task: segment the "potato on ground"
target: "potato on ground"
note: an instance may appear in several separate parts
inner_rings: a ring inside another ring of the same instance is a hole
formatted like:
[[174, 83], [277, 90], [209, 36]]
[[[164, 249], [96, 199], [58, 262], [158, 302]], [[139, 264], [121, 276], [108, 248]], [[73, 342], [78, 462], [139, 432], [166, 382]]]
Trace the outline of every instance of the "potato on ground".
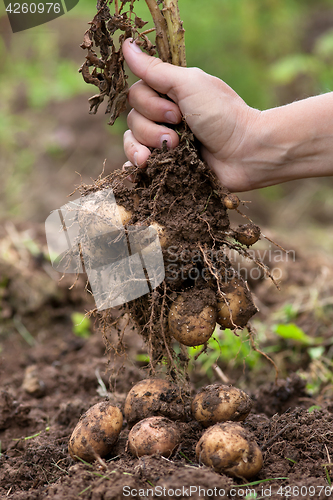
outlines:
[[132, 387], [126, 398], [124, 408], [124, 414], [127, 421], [130, 426], [142, 419], [153, 416], [162, 416], [170, 418], [172, 420], [184, 420], [186, 417], [186, 410], [185, 406], [188, 398], [182, 389], [168, 381], [162, 379], [152, 378], [150, 379], [144, 379]]
[[156, 416], [158, 417], [150, 417], [140, 421], [130, 431], [128, 438], [128, 447], [133, 456], [139, 457], [145, 455], [158, 454], [168, 458], [180, 443], [180, 433], [176, 423], [164, 417]]
[[180, 295], [177, 298], [170, 308], [168, 319], [169, 330], [172, 336], [179, 342], [187, 346], [196, 346], [201, 345], [207, 342], [213, 333], [216, 325], [217, 314], [215, 294], [209, 289], [205, 290], [191, 290]]
[[70, 454], [73, 459], [77, 460], [77, 457], [88, 462], [92, 462], [98, 457], [104, 457], [110, 453], [119, 435], [122, 428], [123, 418], [122, 414], [118, 407], [112, 405], [107, 402], [102, 402], [93, 406], [81, 417], [70, 438], [68, 448]]
[[250, 433], [239, 424], [231, 422], [222, 423], [216, 424], [205, 431], [198, 443], [196, 447], [196, 456], [199, 461], [219, 473], [223, 473], [233, 477], [239, 477], [249, 479], [258, 474], [262, 467], [263, 463], [263, 459], [261, 451], [257, 444], [253, 439]]
[[224, 299], [218, 299], [217, 306], [217, 322], [223, 329], [228, 328], [234, 329], [236, 327], [244, 327], [250, 319], [258, 310], [253, 301], [251, 293], [243, 279], [239, 277], [234, 277], [231, 281], [225, 284], [222, 290], [224, 295]]
[[217, 384], [213, 384], [202, 388], [192, 401], [192, 413], [194, 418], [204, 426], [207, 427], [219, 422], [224, 422], [229, 420], [234, 421], [243, 421], [248, 415], [252, 407], [252, 401], [248, 395], [243, 391], [235, 387]]

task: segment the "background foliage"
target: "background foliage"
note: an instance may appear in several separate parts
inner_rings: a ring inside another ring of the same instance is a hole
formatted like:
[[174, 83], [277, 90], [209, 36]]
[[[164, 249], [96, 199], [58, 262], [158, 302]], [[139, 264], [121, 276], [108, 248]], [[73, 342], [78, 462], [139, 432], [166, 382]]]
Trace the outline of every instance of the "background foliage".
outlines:
[[[107, 157], [106, 171], [120, 167], [125, 160], [122, 148], [122, 134], [126, 128], [126, 117], [121, 117], [111, 129], [101, 109], [97, 116], [89, 116], [87, 99], [95, 92], [83, 82], [77, 70], [84, 60], [84, 53], [79, 46], [88, 23], [95, 13], [95, 1], [82, 0], [70, 13], [45, 25], [12, 35], [3, 4], [0, 0], [0, 48], [1, 56], [0, 91], [0, 221], [43, 223], [49, 213], [64, 204], [67, 196], [81, 180], [88, 182], [100, 174], [103, 162]], [[251, 106], [264, 109], [319, 93], [333, 90], [333, 0], [210, 0], [178, 0], [186, 34], [187, 61], [189, 66], [196, 66], [226, 81]], [[333, 352], [331, 348], [333, 308], [325, 280], [319, 280], [298, 289], [294, 297], [292, 286], [287, 305], [274, 312], [269, 326], [256, 323], [259, 341], [264, 343], [268, 335], [274, 335], [266, 352], [277, 352], [279, 366], [299, 366], [300, 360], [305, 365], [311, 361], [312, 371], [307, 384], [317, 390], [324, 379], [331, 386]], [[264, 227], [264, 232], [289, 248], [318, 248], [331, 256], [333, 249], [333, 234], [329, 227], [333, 218], [332, 179], [313, 179], [271, 187], [243, 195], [250, 202], [248, 215]], [[201, 360], [207, 374], [218, 358], [224, 367], [254, 369], [260, 365], [258, 353], [250, 351], [248, 343], [227, 332], [219, 345], [212, 343], [212, 352]], [[146, 19], [150, 19], [144, 0], [139, 0], [137, 14]], [[325, 337], [325, 346], [320, 349], [317, 342], [309, 339], [317, 334]], [[316, 327], [306, 319], [309, 311], [316, 316]], [[73, 325], [81, 323], [75, 318]], [[289, 283], [296, 279], [291, 275]]]
[[[187, 58], [189, 66], [196, 66], [223, 79], [242, 96], [249, 105], [262, 109], [333, 89], [333, 0], [284, 0], [212, 0], [208, 3], [200, 0], [180, 0], [179, 4], [186, 31]], [[64, 160], [64, 139], [54, 138], [50, 132], [58, 116], [50, 116], [50, 103], [63, 103], [90, 91], [76, 71], [84, 57], [79, 45], [88, 22], [95, 13], [95, 3], [90, 0], [80, 0], [79, 4], [68, 14], [48, 24], [15, 34], [11, 33], [3, 3], [0, 3], [0, 48], [2, 56], [0, 79], [0, 142], [1, 158], [0, 215], [12, 214], [42, 220], [47, 210], [37, 210], [33, 203], [25, 203], [24, 197], [29, 198], [29, 182], [39, 183], [34, 178], [34, 171], [42, 156], [45, 166], [56, 158], [59, 164]], [[126, 126], [124, 117], [108, 134], [116, 136], [121, 148], [121, 136]], [[149, 19], [145, 1], [139, 0], [138, 11], [143, 18]], [[68, 167], [85, 175], [89, 170], [71, 163]], [[284, 193], [278, 187], [268, 192], [278, 198]], [[114, 166], [118, 167], [123, 158], [119, 153]], [[96, 173], [96, 167], [89, 165], [91, 176]], [[82, 117], [86, 112], [86, 108], [82, 107]], [[45, 179], [45, 190], [50, 187]], [[98, 123], [104, 129], [106, 125]]]

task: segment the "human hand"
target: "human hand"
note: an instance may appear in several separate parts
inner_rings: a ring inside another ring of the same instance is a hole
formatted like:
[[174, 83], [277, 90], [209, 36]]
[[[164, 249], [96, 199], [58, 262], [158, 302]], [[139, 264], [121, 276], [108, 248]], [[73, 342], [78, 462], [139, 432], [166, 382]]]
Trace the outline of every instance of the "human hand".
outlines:
[[[261, 111], [251, 108], [223, 81], [195, 68], [184, 68], [171, 65], [144, 54], [136, 44], [127, 39], [122, 48], [129, 67], [141, 80], [132, 86], [129, 93], [129, 102], [133, 109], [128, 116], [129, 129], [124, 135], [124, 145], [125, 153], [131, 163], [144, 167], [150, 153], [149, 147], [159, 148], [165, 139], [169, 147], [177, 146], [179, 139], [175, 131], [160, 123], [179, 123], [183, 116], [196, 137], [201, 143], [201, 156], [216, 174], [221, 183], [231, 191], [246, 191], [296, 179], [333, 175], [333, 122], [332, 118], [333, 102], [333, 92], [296, 101], [288, 105]], [[169, 96], [172, 101], [159, 97], [158, 92]]]
[[[251, 154], [253, 129], [261, 112], [251, 108], [226, 84], [218, 78], [211, 76], [196, 68], [184, 68], [165, 63], [142, 52], [138, 46], [130, 40], [126, 40], [123, 46], [123, 53], [131, 71], [142, 79], [131, 87], [129, 94], [129, 103], [133, 107], [128, 116], [129, 130], [124, 133], [124, 147], [126, 156], [132, 164], [144, 167], [150, 154], [149, 147], [160, 148], [165, 139], [169, 147], [176, 147], [180, 139], [176, 132], [162, 123], [177, 124], [184, 117], [195, 136], [202, 143], [201, 152], [202, 157], [215, 172], [221, 183], [232, 191], [244, 191], [256, 187], [256, 182], [246, 166], [245, 158]], [[160, 97], [157, 92], [168, 95], [172, 101]]]

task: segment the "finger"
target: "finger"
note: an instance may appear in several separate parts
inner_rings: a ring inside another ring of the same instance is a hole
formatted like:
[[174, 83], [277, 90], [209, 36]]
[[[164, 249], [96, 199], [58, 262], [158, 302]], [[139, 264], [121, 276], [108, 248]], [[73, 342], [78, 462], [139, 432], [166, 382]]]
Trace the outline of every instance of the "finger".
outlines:
[[169, 100], [161, 97], [150, 87], [141, 80], [131, 86], [128, 97], [130, 106], [147, 118], [152, 121], [158, 122], [175, 124], [180, 122], [182, 118], [179, 108], [176, 104]]
[[131, 163], [136, 166], [145, 167], [148, 158], [150, 154], [150, 150], [145, 146], [136, 140], [131, 130], [127, 130], [124, 134], [123, 138], [124, 150], [126, 156]]
[[137, 141], [146, 146], [154, 148], [161, 148], [165, 140], [169, 149], [177, 146], [179, 142], [178, 134], [173, 130], [163, 125], [159, 125], [143, 116], [135, 110], [133, 108], [128, 115], [127, 120], [128, 125]]
[[[126, 172], [128, 170], [134, 166], [130, 161], [128, 161], [124, 163], [122, 167], [122, 171]], [[131, 182], [134, 183], [136, 182], [136, 178], [135, 174], [130, 174], [126, 179]]]
[[143, 80], [151, 87], [157, 91], [166, 94], [170, 97], [177, 103], [178, 101], [177, 90], [177, 86], [180, 85], [186, 84], [189, 77], [185, 68], [162, 62], [160, 59], [148, 55], [142, 52], [138, 45], [130, 39], [126, 39], [122, 48], [127, 63], [131, 71], [137, 76]]

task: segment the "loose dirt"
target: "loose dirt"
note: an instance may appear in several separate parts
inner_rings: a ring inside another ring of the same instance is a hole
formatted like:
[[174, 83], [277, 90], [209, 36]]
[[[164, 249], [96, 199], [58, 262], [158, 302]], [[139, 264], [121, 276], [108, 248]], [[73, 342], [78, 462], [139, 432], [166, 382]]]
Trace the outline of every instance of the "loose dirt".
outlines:
[[[73, 462], [68, 453], [68, 440], [79, 418], [90, 406], [107, 398], [122, 409], [127, 393], [135, 383], [147, 376], [147, 371], [137, 359], [143, 348], [141, 338], [124, 322], [123, 342], [126, 346], [126, 356], [114, 356], [111, 362], [106, 352], [102, 334], [98, 329], [87, 339], [73, 335], [70, 315], [74, 310], [83, 312], [93, 308], [91, 297], [84, 289], [83, 279], [69, 292], [70, 277], [58, 284], [46, 273], [51, 270], [44, 258], [31, 258], [26, 272], [19, 271], [19, 265], [1, 263], [2, 289], [2, 306], [7, 315], [2, 324], [0, 419], [1, 460], [0, 481], [0, 497], [16, 499], [108, 499], [158, 497], [163, 490], [166, 498], [171, 498], [176, 489], [179, 498], [187, 498], [191, 486], [191, 499], [203, 498], [198, 488], [207, 489], [206, 498], [221, 498], [218, 490], [224, 490], [224, 498], [246, 497], [244, 480], [217, 474], [196, 461], [195, 446], [204, 430], [199, 423], [191, 421], [178, 423], [182, 436], [182, 443], [171, 458], [149, 457], [133, 458], [125, 448], [129, 429], [125, 420], [119, 440], [106, 460], [106, 470], [95, 463], [89, 465]], [[291, 498], [297, 498], [302, 490], [303, 498], [326, 498], [330, 490], [328, 480], [331, 473], [333, 407], [329, 400], [321, 400], [321, 410], [308, 411], [317, 402], [306, 393], [304, 381], [290, 371], [290, 377], [259, 386], [251, 395], [255, 405], [243, 425], [253, 433], [264, 454], [264, 466], [254, 481], [271, 480], [247, 487], [255, 490], [260, 498], [281, 499], [291, 491]], [[120, 333], [119, 328], [113, 327], [109, 335], [109, 344], [117, 345]], [[32, 276], [40, 289], [40, 283], [48, 293], [41, 293], [34, 302], [29, 301], [36, 289]], [[22, 335], [22, 325], [31, 334], [33, 345], [29, 345]], [[201, 382], [191, 385], [192, 395], [205, 383]], [[304, 280], [310, 279], [310, 269], [303, 266]]]

